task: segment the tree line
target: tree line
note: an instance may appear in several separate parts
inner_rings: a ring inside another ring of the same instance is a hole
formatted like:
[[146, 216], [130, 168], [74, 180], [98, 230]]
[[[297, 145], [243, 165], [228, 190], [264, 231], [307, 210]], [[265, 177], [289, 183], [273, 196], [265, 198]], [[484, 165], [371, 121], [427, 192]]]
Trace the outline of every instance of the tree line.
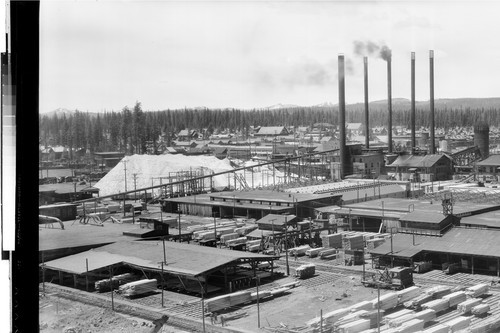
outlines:
[[[184, 129], [196, 130], [207, 138], [211, 135], [223, 132], [236, 133], [245, 137], [249, 135], [251, 126], [284, 126], [296, 128], [302, 126], [310, 127], [317, 123], [338, 124], [338, 107], [301, 107], [267, 110], [211, 109], [192, 109], [153, 111], [144, 112], [139, 101], [131, 108], [125, 107], [119, 112], [92, 113], [76, 111], [68, 115], [56, 116], [39, 115], [40, 145], [61, 145], [73, 148], [85, 148], [93, 152], [106, 151], [120, 151], [131, 154], [145, 154], [148, 143], [157, 145], [161, 134], [168, 145], [172, 142], [175, 134]], [[481, 108], [444, 108], [435, 110], [435, 126], [445, 128], [473, 126], [479, 120], [487, 123], [491, 126], [498, 126], [500, 119], [497, 108]], [[387, 127], [388, 111], [382, 107], [370, 108], [369, 127]], [[410, 126], [410, 108], [393, 108], [393, 126]], [[364, 123], [364, 108], [357, 106], [349, 106], [346, 111], [346, 122]], [[430, 113], [428, 109], [416, 109], [416, 128], [430, 126]]]

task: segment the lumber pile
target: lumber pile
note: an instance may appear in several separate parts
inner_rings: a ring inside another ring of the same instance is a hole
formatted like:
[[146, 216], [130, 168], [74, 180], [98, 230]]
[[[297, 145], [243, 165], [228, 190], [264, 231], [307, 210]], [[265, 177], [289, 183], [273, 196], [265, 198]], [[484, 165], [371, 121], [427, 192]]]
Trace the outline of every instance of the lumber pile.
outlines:
[[[227, 246], [235, 246], [245, 244], [247, 243], [247, 241], [246, 237], [238, 237], [238, 238], [226, 240], [226, 242], [225, 242]], [[258, 244], [260, 244], [260, 241], [258, 241]]]
[[362, 235], [355, 235], [351, 236], [347, 236], [342, 239], [342, 247], [346, 250], [354, 250], [363, 249], [364, 247], [364, 239]]
[[199, 231], [194, 231], [193, 234], [193, 239], [196, 240], [204, 240], [215, 239], [215, 233], [214, 231], [210, 231], [203, 230]]
[[326, 249], [323, 247], [317, 247], [319, 248], [314, 248], [307, 250], [305, 254], [311, 258], [318, 256], [318, 254], [322, 251]]
[[368, 319], [360, 319], [343, 325], [338, 326], [338, 332], [341, 333], [353, 333], [368, 329], [370, 328], [370, 323], [372, 322]]
[[342, 235], [340, 234], [330, 234], [321, 237], [322, 242], [322, 246], [325, 248], [341, 248], [342, 246]]
[[394, 330], [394, 333], [409, 333], [418, 332], [422, 330], [424, 326], [425, 322], [422, 320], [417, 319], [414, 319], [407, 321], [403, 324]]
[[375, 299], [371, 301], [374, 309], [378, 309], [379, 308], [383, 310], [391, 309], [397, 306], [398, 304], [398, 297], [397, 293], [393, 292], [392, 293], [388, 293], [384, 295], [380, 296], [380, 302], [376, 297]]
[[402, 304], [418, 296], [422, 293], [421, 288], [417, 286], [411, 286], [411, 287], [404, 289], [401, 290], [396, 292], [398, 296], [398, 304]]
[[489, 292], [489, 285], [487, 284], [479, 284], [471, 287], [466, 288], [465, 293], [471, 298], [475, 298], [483, 295]]
[[438, 325], [431, 327], [423, 331], [423, 333], [449, 333], [449, 327], [442, 324], [438, 324]]
[[272, 296], [271, 291], [267, 290], [263, 290], [263, 291], [256, 292], [252, 292], [250, 296], [251, 297], [251, 301], [256, 301], [258, 297], [260, 301], [260, 299], [262, 299], [267, 298]]
[[490, 311], [490, 306], [487, 304], [480, 304], [475, 306], [471, 309], [471, 313], [474, 315], [479, 316], [488, 313], [489, 309]]
[[443, 296], [442, 299], [447, 300], [448, 300], [449, 306], [450, 308], [456, 306], [461, 303], [467, 300], [467, 297], [464, 291], [459, 291]]
[[[233, 293], [219, 296], [208, 299], [204, 301], [205, 307], [206, 312], [212, 312], [221, 310], [229, 307], [234, 306], [252, 301], [252, 293], [249, 291], [239, 291]], [[263, 291], [259, 291], [259, 295], [263, 296], [265, 292]]]
[[334, 325], [338, 328], [339, 326], [344, 325], [363, 318], [361, 318], [361, 316], [369, 312], [365, 310], [360, 310], [358, 311], [349, 313], [346, 315], [340, 318], [339, 319]]
[[280, 296], [291, 289], [290, 287], [280, 287], [278, 288], [272, 289], [270, 290], [271, 296]]
[[221, 237], [220, 236], [234, 233], [235, 228], [233, 227], [225, 227], [223, 228], [218, 228], [216, 229], [217, 237]]
[[419, 320], [423, 322], [424, 324], [435, 319], [436, 317], [436, 312], [431, 309], [427, 309], [422, 311], [407, 314], [393, 319], [387, 322], [388, 326], [393, 328], [402, 326], [403, 325], [407, 322], [411, 320]]
[[472, 308], [480, 304], [481, 304], [482, 300], [479, 298], [472, 298], [458, 304], [457, 307], [457, 312], [461, 314], [466, 314], [470, 312], [471, 312]]
[[410, 314], [414, 314], [415, 312], [411, 310], [407, 309], [402, 309], [404, 310], [397, 311], [393, 313], [387, 315], [382, 319], [382, 323], [389, 323], [390, 321], [403, 316]]
[[345, 250], [344, 253], [344, 257], [345, 265], [362, 265], [364, 262], [364, 255], [362, 251], [350, 250]]
[[451, 293], [452, 292], [451, 287], [439, 285], [434, 287], [433, 287], [425, 291], [428, 295], [431, 295], [433, 299], [439, 299], [446, 295]]
[[222, 244], [226, 244], [227, 241], [230, 240], [238, 238], [240, 236], [236, 233], [231, 233], [227, 234], [221, 235], [220, 240]]
[[404, 302], [404, 306], [407, 308], [417, 308], [421, 306], [421, 305], [430, 301], [433, 299], [432, 295], [430, 295], [426, 293], [424, 293], [406, 302]]
[[308, 245], [304, 245], [302, 246], [301, 246], [289, 249], [291, 255], [294, 255], [301, 256], [305, 255], [307, 251], [311, 249], [312, 248]]
[[335, 249], [326, 249], [328, 250], [323, 250], [318, 253], [320, 259], [325, 259], [325, 257], [332, 255], [336, 255], [338, 251]]
[[[125, 273], [123, 274], [114, 276], [112, 279], [113, 289], [118, 289], [120, 285], [133, 281], [138, 278], [133, 274], [131, 273]], [[104, 279], [95, 282], [95, 289], [97, 292], [101, 292], [110, 291], [111, 289], [111, 283], [109, 279]]]
[[447, 310], [449, 307], [449, 305], [448, 300], [441, 299], [437, 299], [426, 303], [422, 304], [422, 309], [431, 309], [435, 311], [437, 313]]
[[366, 245], [368, 250], [372, 250], [376, 248], [385, 242], [385, 239], [383, 238], [374, 238], [366, 241]]
[[353, 311], [365, 310], [369, 310], [373, 309], [373, 305], [371, 301], [364, 301], [357, 303], [349, 307], [350, 310]]
[[230, 306], [233, 306], [245, 303], [251, 301], [251, 291], [238, 291], [240, 292], [236, 292], [229, 294], [229, 298]]
[[431, 309], [426, 309], [421, 311], [420, 311], [415, 314], [414, 318], [417, 319], [423, 320], [425, 322], [429, 322], [435, 319], [436, 317], [436, 311], [435, 311]]
[[474, 324], [470, 326], [470, 332], [473, 333], [485, 333], [496, 332], [500, 331], [500, 314], [496, 314], [498, 315], [495, 315], [475, 323]]
[[448, 327], [449, 328], [449, 332], [457, 332], [457, 331], [465, 329], [469, 327], [471, 322], [471, 317], [460, 316], [458, 317], [450, 320], [443, 323], [443, 325]]
[[257, 225], [253, 225], [249, 226], [245, 226], [239, 227], [235, 229], [234, 228], [234, 232], [238, 234], [240, 236], [244, 236], [251, 232], [252, 231], [256, 229], [257, 229]]
[[308, 264], [307, 264], [299, 266], [295, 271], [295, 276], [299, 278], [300, 279], [305, 279], [314, 276], [315, 272], [315, 265], [312, 263]]
[[158, 283], [156, 279], [144, 279], [137, 281], [132, 282], [119, 286], [119, 292], [124, 296], [128, 296], [128, 297], [141, 295], [148, 293], [157, 289], [157, 285]]

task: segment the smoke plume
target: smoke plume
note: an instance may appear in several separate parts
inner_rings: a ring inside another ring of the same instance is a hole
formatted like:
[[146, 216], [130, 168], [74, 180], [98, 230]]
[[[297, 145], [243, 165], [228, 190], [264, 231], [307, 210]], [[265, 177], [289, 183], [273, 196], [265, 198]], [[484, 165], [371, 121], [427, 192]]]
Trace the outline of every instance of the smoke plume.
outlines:
[[385, 45], [380, 45], [374, 42], [370, 41], [354, 41], [354, 53], [359, 56], [377, 56], [381, 58], [386, 61], [390, 61], [392, 52], [391, 52], [390, 48]]

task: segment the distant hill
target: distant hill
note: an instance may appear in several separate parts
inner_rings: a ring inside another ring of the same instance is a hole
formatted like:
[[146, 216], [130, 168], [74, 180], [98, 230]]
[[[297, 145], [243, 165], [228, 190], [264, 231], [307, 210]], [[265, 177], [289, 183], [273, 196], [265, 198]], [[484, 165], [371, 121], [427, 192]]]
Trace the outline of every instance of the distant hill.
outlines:
[[[71, 115], [75, 114], [76, 110], [70, 110], [63, 108], [58, 108], [58, 109], [45, 113], [39, 114], [42, 116], [46, 116], [50, 118], [55, 117], [61, 118], [65, 115], [67, 117]], [[93, 112], [81, 111], [79, 109], [79, 111], [87, 114], [93, 117], [97, 116], [98, 114], [97, 112]]]

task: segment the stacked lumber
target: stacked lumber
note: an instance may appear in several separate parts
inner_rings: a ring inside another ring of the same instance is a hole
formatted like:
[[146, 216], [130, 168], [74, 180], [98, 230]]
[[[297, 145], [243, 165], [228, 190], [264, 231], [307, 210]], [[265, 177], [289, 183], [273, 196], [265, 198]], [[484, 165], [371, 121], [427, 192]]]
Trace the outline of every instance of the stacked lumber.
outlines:
[[374, 238], [366, 241], [366, 245], [368, 250], [372, 250], [376, 248], [385, 242], [385, 239], [383, 238]]
[[402, 304], [418, 296], [422, 293], [421, 288], [417, 286], [412, 286], [410, 287], [396, 292], [398, 296], [398, 300], [399, 304]]
[[301, 285], [301, 282], [299, 281], [293, 281], [295, 282], [290, 282], [282, 285], [279, 287], [286, 288], [291, 288], [289, 289], [297, 287]]
[[267, 298], [272, 296], [271, 291], [267, 290], [263, 290], [263, 291], [256, 292], [252, 292], [250, 296], [251, 296], [251, 301], [256, 301], [258, 297], [260, 301], [260, 299], [262, 299]]
[[402, 325], [410, 320], [416, 319], [415, 317], [415, 313], [411, 314], [409, 314], [403, 315], [399, 317], [392, 319], [386, 322], [387, 325], [392, 328], [396, 328], [402, 326]]
[[375, 299], [371, 301], [374, 309], [378, 309], [379, 308], [383, 310], [385, 310], [393, 308], [397, 306], [398, 304], [398, 297], [397, 293], [393, 292], [392, 293], [388, 293], [384, 295], [380, 296], [380, 302], [376, 297]]
[[310, 257], [312, 258], [318, 256], [319, 253], [325, 249], [324, 247], [317, 247], [319, 248], [315, 248], [307, 250], [305, 254]]
[[448, 300], [450, 308], [456, 306], [461, 303], [467, 300], [467, 296], [466, 296], [465, 292], [461, 291], [457, 291], [447, 295], [443, 296], [442, 299]]
[[475, 323], [470, 327], [470, 332], [473, 333], [481, 333], [496, 332], [500, 331], [500, 314], [496, 314], [498, 315], [495, 315]]
[[417, 319], [414, 319], [410, 320], [405, 322], [405, 323], [394, 330], [395, 333], [409, 333], [418, 332], [422, 330], [424, 326], [425, 322], [422, 320]]
[[437, 324], [439, 325], [434, 326], [423, 331], [423, 333], [448, 333], [449, 331], [449, 327], [441, 324]]
[[234, 239], [239, 238], [239, 235], [236, 233], [231, 233], [227, 234], [221, 235], [220, 239], [221, 243], [225, 244], [226, 242], [226, 241]]
[[338, 328], [338, 332], [341, 333], [353, 333], [368, 329], [370, 328], [371, 321], [367, 319], [358, 319], [358, 320], [342, 325], [341, 324]]
[[408, 309], [404, 309], [387, 315], [382, 319], [382, 323], [388, 323], [392, 320], [396, 319], [396, 318], [404, 316], [410, 314], [415, 314], [415, 312], [411, 310]]
[[226, 308], [230, 306], [230, 300], [229, 295], [223, 295], [215, 297], [208, 299], [204, 300], [205, 310], [208, 312], [213, 312], [221, 310]]
[[422, 304], [422, 309], [431, 309], [435, 311], [437, 313], [447, 310], [449, 307], [449, 305], [448, 300], [442, 299], [437, 299], [426, 303]]
[[[114, 276], [112, 279], [113, 289], [118, 289], [119, 286], [129, 282], [133, 281], [137, 278], [134, 274], [130, 273], [125, 273], [123, 274]], [[109, 279], [104, 279], [95, 282], [95, 290], [99, 292], [103, 292], [111, 290], [111, 283]]]
[[343, 238], [342, 243], [342, 247], [346, 250], [352, 250], [363, 249], [364, 247], [364, 239], [362, 235], [354, 235], [352, 236], [347, 236]]
[[297, 247], [290, 249], [289, 250], [292, 255], [294, 255], [301, 256], [306, 254], [307, 251], [311, 249], [312, 248], [308, 245], [305, 245]]
[[229, 300], [230, 306], [235, 306], [241, 304], [246, 303], [251, 301], [251, 291], [238, 291], [240, 292], [235, 292], [228, 295], [229, 296]]
[[200, 240], [204, 240], [213, 239], [215, 238], [215, 234], [214, 231], [211, 231], [201, 230], [199, 231], [194, 231], [193, 234], [193, 239]]
[[448, 327], [449, 328], [449, 332], [457, 332], [457, 331], [465, 329], [469, 327], [471, 322], [471, 317], [460, 316], [458, 317], [450, 320], [443, 323], [442, 322], [443, 325]]
[[[226, 240], [226, 245], [229, 246], [233, 246], [245, 244], [247, 243], [247, 241], [246, 237], [239, 237], [234, 239]], [[258, 244], [260, 244], [260, 241], [258, 241]]]
[[365, 310], [360, 310], [358, 311], [349, 313], [346, 315], [340, 318], [339, 319], [334, 325], [337, 327], [356, 321], [360, 319], [368, 319], [366, 318], [361, 318], [361, 316], [369, 312]]
[[120, 205], [116, 204], [108, 204], [106, 207], [108, 212], [111, 213], [115, 213], [119, 211], [120, 209]]
[[441, 298], [446, 295], [451, 293], [451, 287], [447, 286], [438, 285], [427, 290], [426, 291], [427, 294], [432, 296], [433, 299], [437, 299]]
[[371, 301], [364, 301], [357, 303], [349, 307], [350, 310], [353, 311], [365, 310], [369, 310], [373, 309], [373, 305]]
[[387, 323], [389, 327], [399, 327], [403, 325], [407, 322], [411, 320], [420, 320], [425, 323], [424, 324], [435, 319], [436, 317], [436, 313], [434, 310], [430, 309], [426, 309], [426, 310], [421, 311], [411, 314], [407, 314], [393, 319], [388, 322]]
[[407, 308], [417, 308], [421, 306], [421, 305], [430, 301], [433, 299], [432, 295], [430, 295], [426, 293], [425, 293], [418, 296], [404, 303], [404, 306]]
[[431, 309], [426, 309], [421, 311], [420, 311], [415, 314], [414, 318], [417, 319], [423, 320], [425, 322], [429, 322], [435, 319], [436, 317], [436, 311], [435, 311]]
[[462, 314], [466, 314], [470, 312], [471, 312], [472, 308], [480, 304], [481, 304], [482, 300], [479, 298], [472, 298], [460, 303], [457, 305], [457, 309], [458, 313]]
[[[331, 324], [331, 325], [336, 322], [340, 318], [344, 316], [349, 313], [349, 309], [347, 308], [343, 308], [335, 310], [334, 310], [330, 312], [323, 314], [322, 318], [325, 325]], [[319, 325], [321, 320], [320, 316], [306, 322], [306, 325], [310, 327], [319, 327]]]
[[223, 235], [230, 234], [234, 233], [235, 228], [233, 227], [226, 227], [222, 228], [217, 228], [216, 231], [218, 237], [222, 236]]
[[281, 287], [273, 289], [270, 290], [271, 296], [279, 296], [283, 294], [291, 289], [290, 287]]
[[467, 288], [466, 289], [466, 293], [469, 297], [474, 298], [481, 296], [484, 294], [488, 293], [489, 289], [489, 285], [487, 284], [480, 284]]
[[239, 227], [235, 229], [234, 230], [235, 234], [236, 233], [240, 236], [244, 236], [251, 232], [252, 231], [256, 229], [257, 229], [257, 225], [254, 225], [250, 226], [245, 226]]
[[308, 264], [307, 264], [299, 266], [295, 271], [295, 276], [301, 279], [309, 278], [310, 277], [314, 276], [315, 272], [315, 265], [312, 263]]
[[349, 250], [345, 250], [344, 253], [344, 260], [346, 265], [359, 265], [363, 264], [364, 260], [364, 255], [362, 251]]
[[158, 283], [156, 279], [144, 279], [137, 281], [132, 282], [119, 286], [119, 292], [124, 296], [135, 296], [148, 293], [157, 289], [157, 285]]
[[326, 248], [341, 248], [342, 246], [342, 235], [340, 234], [330, 234], [321, 237], [322, 242], [322, 246]]
[[333, 255], [335, 255], [336, 257], [337, 251], [336, 249], [326, 249], [328, 250], [323, 250], [318, 253], [320, 254], [318, 254], [321, 259], [325, 259], [325, 257]]
[[490, 306], [487, 304], [481, 304], [474, 306], [471, 310], [472, 314], [477, 316], [485, 314], [490, 310]]

